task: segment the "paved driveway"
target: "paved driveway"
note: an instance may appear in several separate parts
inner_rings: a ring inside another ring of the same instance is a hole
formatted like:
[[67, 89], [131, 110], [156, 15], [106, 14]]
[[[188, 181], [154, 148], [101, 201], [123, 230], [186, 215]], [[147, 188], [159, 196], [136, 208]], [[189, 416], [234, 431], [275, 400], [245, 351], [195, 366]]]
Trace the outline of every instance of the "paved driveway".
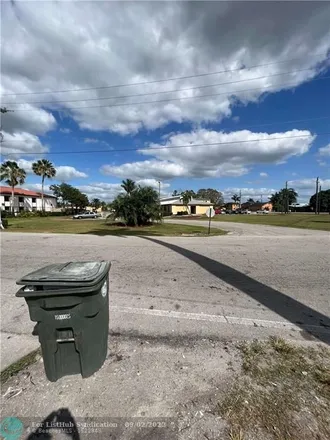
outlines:
[[[2, 367], [8, 364], [38, 345], [36, 338], [31, 336], [32, 326], [24, 300], [15, 297], [15, 280], [30, 271], [50, 263], [74, 260], [106, 259], [112, 262], [110, 274], [110, 331], [130, 335], [148, 335], [166, 337], [190, 336], [232, 340], [278, 334], [295, 339], [312, 337], [301, 329], [317, 333], [322, 341], [329, 342], [329, 281], [329, 234], [325, 232], [299, 230], [253, 225], [237, 225], [225, 223], [224, 228], [236, 229], [232, 235], [202, 238], [194, 237], [102, 237], [90, 235], [76, 235], [13, 233], [2, 233], [1, 290], [1, 336]], [[241, 228], [243, 232], [240, 236], [236, 228]]]

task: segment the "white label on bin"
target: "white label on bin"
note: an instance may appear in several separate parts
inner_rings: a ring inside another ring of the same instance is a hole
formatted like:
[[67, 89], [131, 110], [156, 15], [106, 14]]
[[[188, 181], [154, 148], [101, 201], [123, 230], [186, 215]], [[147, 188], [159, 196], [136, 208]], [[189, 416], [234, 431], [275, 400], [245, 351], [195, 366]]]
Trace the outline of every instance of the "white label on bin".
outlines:
[[65, 314], [55, 315], [55, 320], [62, 320], [71, 319], [71, 314], [69, 313], [67, 314]]
[[101, 291], [101, 293], [102, 297], [106, 297], [106, 296], [108, 292], [108, 280], [106, 280], [102, 286]]

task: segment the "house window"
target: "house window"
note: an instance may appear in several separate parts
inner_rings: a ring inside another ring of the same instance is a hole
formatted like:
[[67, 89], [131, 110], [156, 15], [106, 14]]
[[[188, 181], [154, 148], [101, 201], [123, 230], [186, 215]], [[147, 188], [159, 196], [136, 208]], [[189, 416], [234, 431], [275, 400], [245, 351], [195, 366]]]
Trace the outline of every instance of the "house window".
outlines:
[[10, 200], [10, 196], [6, 195], [4, 197], [4, 201], [7, 202], [11, 201]]
[[32, 199], [32, 203], [36, 203], [36, 198], [34, 196]]
[[5, 206], [5, 211], [9, 211], [11, 209], [7, 206]]
[[20, 195], [19, 199], [19, 203], [24, 203], [24, 197], [21, 197]]

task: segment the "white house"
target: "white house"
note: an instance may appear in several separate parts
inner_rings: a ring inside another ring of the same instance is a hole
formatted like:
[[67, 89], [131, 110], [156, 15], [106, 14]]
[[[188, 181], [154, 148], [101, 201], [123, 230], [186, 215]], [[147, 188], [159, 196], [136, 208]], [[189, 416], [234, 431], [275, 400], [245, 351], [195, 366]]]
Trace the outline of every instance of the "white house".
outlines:
[[[42, 204], [41, 193], [20, 188], [15, 188], [14, 193], [14, 212], [29, 211], [38, 211], [42, 210]], [[11, 211], [12, 203], [12, 190], [10, 187], [0, 186], [0, 206], [2, 211]], [[44, 194], [44, 201], [45, 211], [50, 212], [57, 208], [57, 199], [54, 195]]]

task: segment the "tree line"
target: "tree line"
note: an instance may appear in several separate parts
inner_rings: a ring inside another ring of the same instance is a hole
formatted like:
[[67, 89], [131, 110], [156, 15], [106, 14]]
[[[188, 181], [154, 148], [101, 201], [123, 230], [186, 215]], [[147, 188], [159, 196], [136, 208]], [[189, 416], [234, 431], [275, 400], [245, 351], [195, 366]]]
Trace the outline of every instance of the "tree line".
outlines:
[[[66, 183], [50, 185], [50, 189], [57, 198], [59, 206], [74, 211], [90, 206], [96, 209], [111, 209], [121, 217], [130, 225], [140, 225], [160, 218], [161, 213], [158, 193], [151, 187], [142, 187], [138, 185], [131, 179], [125, 179], [121, 185], [125, 193], [117, 196], [113, 202], [108, 204], [95, 197], [91, 202], [87, 196], [78, 189]], [[12, 198], [11, 209], [14, 214], [14, 191], [16, 186], [25, 184], [26, 171], [14, 161], [6, 161], [1, 164], [0, 171], [0, 180], [5, 181], [12, 191]], [[192, 190], [178, 191], [173, 191], [172, 196], [180, 196], [184, 205], [188, 208], [189, 203], [193, 199], [209, 200], [216, 207], [224, 206], [224, 197], [220, 191], [210, 188], [202, 188], [196, 192]], [[297, 203], [298, 193], [292, 188], [284, 188], [271, 195], [269, 200], [273, 205], [273, 210], [281, 212], [289, 212], [289, 205]], [[45, 158], [32, 163], [33, 174], [41, 177], [41, 187], [42, 211], [45, 211], [44, 194], [44, 187], [45, 179], [50, 179], [56, 177], [56, 170], [53, 164]], [[320, 212], [330, 212], [330, 190], [319, 191], [318, 198], [318, 207]], [[317, 199], [315, 193], [310, 199], [309, 205], [315, 212]], [[232, 199], [235, 203], [241, 203], [241, 197], [237, 194], [233, 194]], [[252, 204], [259, 202], [251, 198], [246, 202]]]
[[[208, 200], [213, 204], [215, 208], [224, 206], [224, 201], [223, 194], [215, 189], [207, 188], [209, 189], [201, 189], [196, 192], [192, 190], [178, 191], [177, 190], [173, 191], [172, 196], [180, 196], [185, 206], [188, 206], [191, 199], [197, 199]], [[297, 203], [298, 197], [297, 191], [293, 188], [283, 188], [270, 196], [268, 202], [272, 203], [274, 212], [289, 212], [291, 206]], [[330, 212], [330, 190], [324, 190], [319, 192], [318, 197], [318, 206], [319, 212]], [[317, 209], [316, 205], [317, 199], [316, 193], [310, 197], [309, 204], [309, 209], [314, 211]], [[241, 195], [234, 193], [230, 199], [235, 203], [241, 203]], [[253, 198], [249, 198], [245, 203], [252, 205], [262, 202], [259, 200], [254, 200]]]

